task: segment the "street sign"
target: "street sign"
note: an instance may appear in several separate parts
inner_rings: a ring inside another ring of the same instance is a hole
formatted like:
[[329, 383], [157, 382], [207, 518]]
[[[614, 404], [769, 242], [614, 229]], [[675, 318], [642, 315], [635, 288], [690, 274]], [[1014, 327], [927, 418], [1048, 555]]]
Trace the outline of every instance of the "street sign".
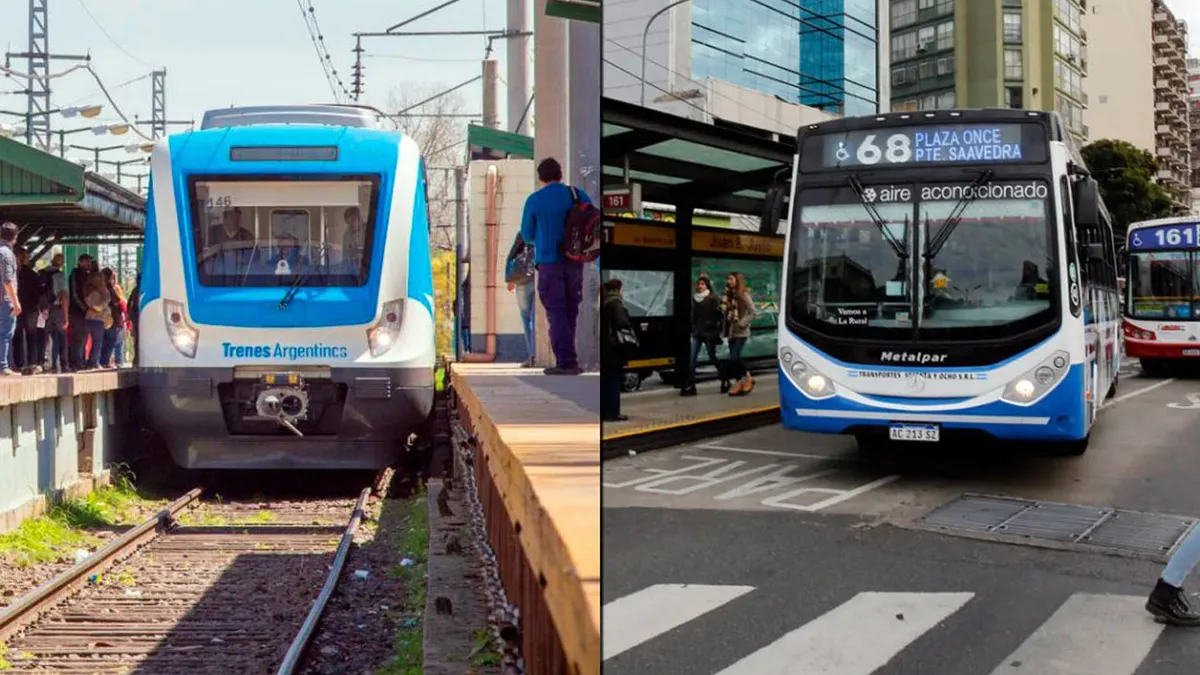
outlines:
[[546, 0], [545, 11], [547, 16], [588, 22], [597, 24], [601, 23], [601, 0]]
[[606, 186], [603, 191], [602, 210], [605, 214], [612, 215], [628, 212], [639, 213], [641, 209], [641, 190], [639, 184], [622, 184]]

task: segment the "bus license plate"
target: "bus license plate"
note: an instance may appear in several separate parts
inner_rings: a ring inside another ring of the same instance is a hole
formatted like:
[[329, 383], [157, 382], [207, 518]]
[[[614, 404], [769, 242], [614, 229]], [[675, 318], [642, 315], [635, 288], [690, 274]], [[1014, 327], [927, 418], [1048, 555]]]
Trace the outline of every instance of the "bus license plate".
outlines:
[[1182, 356], [1200, 356], [1200, 349], [1182, 349]]
[[899, 424], [895, 425], [891, 425], [889, 431], [890, 439], [896, 441], [937, 442], [940, 440], [940, 431], [938, 425], [916, 425]]

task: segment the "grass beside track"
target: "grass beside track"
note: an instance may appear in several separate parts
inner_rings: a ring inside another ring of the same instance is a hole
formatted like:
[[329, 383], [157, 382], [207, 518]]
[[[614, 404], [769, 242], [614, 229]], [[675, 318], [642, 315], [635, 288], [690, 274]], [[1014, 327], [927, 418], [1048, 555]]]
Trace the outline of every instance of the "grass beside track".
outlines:
[[92, 548], [99, 541], [89, 534], [86, 530], [134, 525], [146, 517], [156, 503], [141, 496], [126, 474], [115, 474], [110, 485], [102, 487], [85, 496], [56, 504], [44, 515], [24, 521], [17, 529], [0, 535], [0, 562], [20, 566], [72, 559], [71, 550]]
[[[423, 671], [423, 620], [425, 611], [427, 587], [426, 576], [429, 539], [429, 524], [426, 493], [422, 488], [403, 502], [402, 511], [405, 528], [404, 537], [397, 549], [398, 558], [394, 573], [404, 580], [404, 604], [398, 619], [398, 625], [393, 644], [393, 654], [389, 663], [378, 671], [378, 675], [421, 675]], [[408, 565], [402, 564], [405, 559], [412, 562]]]

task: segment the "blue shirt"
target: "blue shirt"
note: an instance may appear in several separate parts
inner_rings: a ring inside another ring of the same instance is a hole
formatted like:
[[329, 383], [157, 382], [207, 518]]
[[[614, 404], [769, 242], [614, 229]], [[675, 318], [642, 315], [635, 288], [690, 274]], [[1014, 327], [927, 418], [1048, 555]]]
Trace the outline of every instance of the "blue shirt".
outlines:
[[[532, 242], [534, 246], [534, 263], [538, 265], [566, 262], [561, 250], [561, 244], [564, 234], [566, 217], [572, 206], [572, 195], [570, 187], [563, 183], [557, 182], [548, 184], [530, 195], [525, 202], [521, 226], [521, 235], [526, 242]], [[590, 198], [584, 190], [576, 189], [581, 202], [592, 203]]]

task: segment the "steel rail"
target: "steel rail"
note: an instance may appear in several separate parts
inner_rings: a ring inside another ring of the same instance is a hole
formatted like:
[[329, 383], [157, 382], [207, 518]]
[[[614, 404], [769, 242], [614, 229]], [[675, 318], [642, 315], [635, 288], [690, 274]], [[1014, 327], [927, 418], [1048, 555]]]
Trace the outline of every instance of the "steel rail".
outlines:
[[329, 599], [336, 587], [353, 541], [354, 534], [364, 514], [367, 500], [372, 491], [372, 487], [366, 487], [361, 492], [344, 533], [322, 591], [317, 598], [277, 671], [277, 675], [291, 675], [296, 671], [319, 622]]
[[159, 535], [168, 531], [175, 516], [198, 499], [204, 491], [200, 488], [194, 488], [142, 523], [113, 540], [97, 552], [26, 594], [0, 612], [0, 642], [4, 641], [84, 584], [92, 572], [105, 570]]

